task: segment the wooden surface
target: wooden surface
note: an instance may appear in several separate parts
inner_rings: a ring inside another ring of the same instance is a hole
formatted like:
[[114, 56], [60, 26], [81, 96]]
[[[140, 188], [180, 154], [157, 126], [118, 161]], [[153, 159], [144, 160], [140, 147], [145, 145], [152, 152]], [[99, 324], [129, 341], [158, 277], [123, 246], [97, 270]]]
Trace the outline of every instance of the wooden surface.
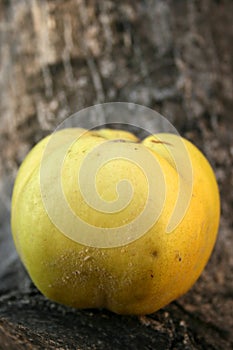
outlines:
[[[0, 213], [0, 349], [215, 349], [232, 349], [233, 309], [232, 253], [233, 201], [232, 97], [233, 93], [231, 49], [233, 32], [232, 23], [233, 4], [231, 0], [181, 1], [130, 1], [38, 0], [14, 1], [0, 1]], [[49, 302], [33, 286], [16, 255], [11, 238], [10, 225], [10, 200], [13, 183], [18, 167], [28, 151], [35, 143], [69, 115], [87, 106], [108, 101], [130, 101], [150, 107], [160, 112], [172, 122], [180, 133], [190, 139], [204, 152], [214, 168], [221, 192], [222, 204], [222, 214], [218, 240], [209, 264], [195, 286], [186, 295], [155, 314], [140, 318], [118, 316], [104, 310], [74, 310]]]

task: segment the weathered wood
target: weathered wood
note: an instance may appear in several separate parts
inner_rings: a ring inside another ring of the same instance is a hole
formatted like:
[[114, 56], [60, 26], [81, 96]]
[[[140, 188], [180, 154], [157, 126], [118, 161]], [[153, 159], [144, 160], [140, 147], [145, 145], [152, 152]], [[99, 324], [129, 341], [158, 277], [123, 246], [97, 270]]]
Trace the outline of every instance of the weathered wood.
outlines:
[[[232, 21], [233, 4], [231, 0], [147, 1], [49, 0], [14, 0], [0, 2], [0, 221], [0, 349], [203, 349], [231, 349], [233, 345], [232, 333], [233, 325], [232, 237], [233, 169], [232, 130], [232, 98], [233, 92], [231, 51], [233, 30]], [[13, 182], [19, 165], [27, 152], [35, 143], [69, 115], [87, 106], [108, 101], [128, 101], [142, 104], [157, 110], [167, 117], [181, 133], [193, 141], [203, 150], [214, 167], [219, 184], [222, 198], [222, 215], [220, 232], [216, 247], [210, 262], [200, 279], [189, 293], [167, 307], [152, 315], [140, 318], [118, 316], [103, 310], [74, 310], [49, 302], [33, 287], [16, 255], [10, 236], [10, 199]]]

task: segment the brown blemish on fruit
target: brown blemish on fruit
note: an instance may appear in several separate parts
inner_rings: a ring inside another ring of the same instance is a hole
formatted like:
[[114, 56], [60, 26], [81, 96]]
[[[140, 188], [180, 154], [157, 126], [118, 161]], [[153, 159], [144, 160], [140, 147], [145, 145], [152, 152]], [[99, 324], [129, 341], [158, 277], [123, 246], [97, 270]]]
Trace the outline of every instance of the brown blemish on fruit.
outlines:
[[158, 252], [155, 250], [154, 251], [153, 250], [151, 254], [155, 259], [158, 255]]
[[97, 132], [92, 131], [92, 135], [96, 137], [102, 138], [106, 138], [100, 134], [99, 135], [97, 130]]
[[181, 262], [182, 260], [182, 255], [181, 257], [180, 252], [177, 251], [176, 254], [176, 256], [175, 256], [178, 261]]
[[152, 140], [154, 139], [150, 140], [151, 142], [159, 144], [165, 144], [171, 146], [173, 146], [171, 143], [163, 141], [157, 140]]

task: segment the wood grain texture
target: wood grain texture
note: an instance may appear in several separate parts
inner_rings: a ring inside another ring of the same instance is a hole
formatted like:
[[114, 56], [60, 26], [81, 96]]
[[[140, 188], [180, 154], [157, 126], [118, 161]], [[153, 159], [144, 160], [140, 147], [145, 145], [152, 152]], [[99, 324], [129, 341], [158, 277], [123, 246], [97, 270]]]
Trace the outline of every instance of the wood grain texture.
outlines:
[[[231, 349], [233, 345], [232, 333], [233, 325], [232, 237], [233, 221], [232, 215], [233, 199], [232, 98], [233, 94], [232, 65], [232, 20], [233, 4], [231, 0], [189, 0], [120, 1], [74, 0], [5, 0], [0, 3], [0, 230], [0, 349], [185, 349]], [[31, 147], [68, 116], [75, 112], [93, 104], [112, 101], [130, 101], [148, 106], [163, 114], [173, 123], [180, 133], [195, 143], [207, 156], [214, 168], [220, 188], [222, 200], [222, 215], [218, 241], [210, 262], [199, 280], [189, 293], [167, 307], [150, 316], [138, 318], [118, 316], [104, 310], [75, 310], [52, 303], [44, 298], [31, 283], [14, 250], [10, 232], [10, 200], [13, 183], [18, 167]]]

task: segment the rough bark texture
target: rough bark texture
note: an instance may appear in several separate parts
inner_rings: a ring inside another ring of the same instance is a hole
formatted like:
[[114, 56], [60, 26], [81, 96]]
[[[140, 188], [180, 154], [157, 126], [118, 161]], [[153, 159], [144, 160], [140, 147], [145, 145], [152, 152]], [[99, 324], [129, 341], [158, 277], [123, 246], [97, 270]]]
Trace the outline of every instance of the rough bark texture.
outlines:
[[[232, 102], [233, 90], [231, 49], [233, 32], [232, 22], [233, 4], [231, 0], [191, 0], [187, 1], [133, 0], [104, 1], [92, 0], [5, 0], [0, 2], [0, 228], [0, 349], [191, 349], [232, 349], [233, 309], [232, 255], [233, 163], [232, 132]], [[180, 133], [188, 138], [201, 148], [214, 167], [221, 191], [222, 205], [221, 225], [215, 250], [207, 267], [199, 280], [188, 294], [155, 314], [145, 317], [122, 317], [103, 310], [78, 311], [51, 303], [38, 292], [30, 281], [15, 253], [11, 239], [9, 219], [11, 190], [19, 164], [32, 146], [66, 117], [84, 107], [107, 101], [128, 101], [146, 105], [162, 113], [174, 124]]]

